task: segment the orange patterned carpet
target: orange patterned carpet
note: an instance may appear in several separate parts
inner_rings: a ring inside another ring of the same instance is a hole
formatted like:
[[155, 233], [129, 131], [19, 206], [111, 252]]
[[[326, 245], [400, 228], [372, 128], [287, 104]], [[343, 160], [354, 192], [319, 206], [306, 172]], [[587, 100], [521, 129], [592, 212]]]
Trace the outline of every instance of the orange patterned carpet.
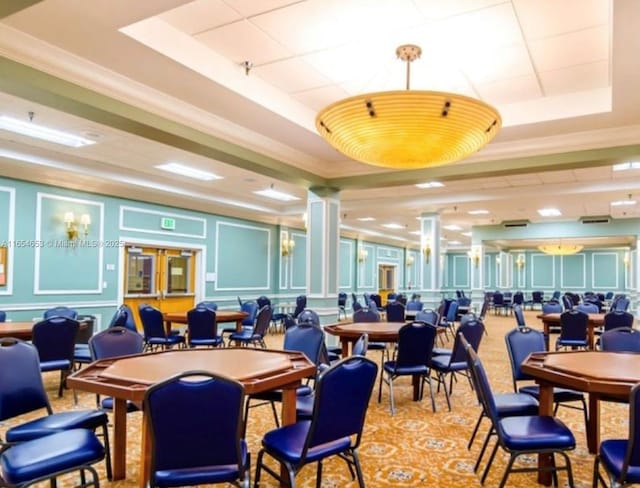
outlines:
[[[479, 414], [479, 405], [465, 378], [454, 384], [451, 413], [447, 409], [443, 392], [436, 394], [437, 413], [432, 412], [427, 391], [422, 402], [413, 402], [410, 378], [402, 378], [395, 383], [396, 414], [392, 417], [389, 412], [388, 388], [383, 384], [382, 404], [377, 402], [377, 385], [370, 404], [360, 454], [367, 488], [403, 487], [480, 487], [479, 476], [472, 470], [481, 443], [478, 439], [469, 452], [466, 447], [470, 434]], [[511, 373], [504, 341], [504, 334], [515, 325], [515, 318], [488, 314], [486, 321], [488, 333], [484, 338], [479, 351], [495, 391], [512, 392]], [[558, 415], [573, 431], [577, 440], [577, 447], [570, 455], [573, 466], [576, 487], [591, 486], [593, 456], [587, 453], [582, 412], [561, 408]], [[103, 462], [98, 467], [103, 485], [133, 488], [138, 474], [140, 413], [129, 414], [127, 480], [110, 483], [105, 479]], [[627, 436], [628, 406], [608, 403], [602, 405], [602, 439]], [[247, 437], [252, 454], [252, 463], [256, 459], [262, 435], [275, 426], [269, 405], [251, 409]], [[357, 487], [357, 483], [351, 480], [345, 463], [337, 458], [324, 462], [323, 488]], [[66, 391], [62, 401], [57, 398], [57, 374], [50, 373], [44, 378], [55, 412], [74, 407], [71, 392]], [[508, 457], [500, 452], [496, 457], [485, 486], [498, 486]], [[536, 474], [511, 474], [508, 487], [537, 487]], [[315, 465], [304, 467], [297, 479], [299, 487], [315, 487]], [[92, 408], [96, 405], [94, 396], [79, 391], [79, 408]], [[281, 347], [283, 335], [268, 336], [269, 348]], [[526, 311], [529, 326], [541, 327], [535, 312]], [[272, 487], [277, 484], [265, 474], [259, 486]], [[520, 462], [534, 464], [537, 460], [532, 457]], [[560, 484], [565, 487], [566, 475], [560, 474]], [[369, 354], [374, 361], [379, 362], [378, 352]], [[77, 479], [71, 479], [60, 486], [71, 486]], [[480, 431], [483, 438], [488, 421]], [[11, 423], [7, 422], [2, 425], [3, 432]], [[256, 471], [252, 465], [252, 477]]]

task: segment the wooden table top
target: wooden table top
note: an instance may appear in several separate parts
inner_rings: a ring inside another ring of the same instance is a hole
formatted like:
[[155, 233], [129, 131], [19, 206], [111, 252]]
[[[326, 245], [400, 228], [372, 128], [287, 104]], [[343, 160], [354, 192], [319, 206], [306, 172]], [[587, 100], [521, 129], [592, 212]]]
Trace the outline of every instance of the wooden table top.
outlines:
[[192, 370], [205, 370], [231, 377], [243, 383], [247, 394], [266, 391], [299, 381], [315, 373], [315, 366], [303, 354], [298, 352], [245, 348], [226, 348], [222, 349], [201, 349], [171, 350], [96, 361], [69, 376], [67, 382], [70, 388], [122, 398], [133, 401], [142, 401], [148, 386], [179, 373]]
[[[248, 313], [240, 311], [224, 310], [216, 311], [216, 322], [231, 322], [235, 321], [242, 320], [248, 316]], [[165, 321], [171, 322], [182, 323], [187, 323], [187, 312], [168, 312], [162, 314]]]
[[[29, 340], [32, 338], [32, 332], [33, 326], [38, 322], [30, 321], [22, 321], [18, 322], [4, 322], [0, 323], [0, 337], [13, 337], [18, 339]], [[80, 329], [85, 329], [88, 327], [88, 323], [84, 321], [79, 321]]]
[[[537, 318], [550, 323], [555, 323], [560, 324], [561, 317], [561, 313], [549, 313], [545, 314], [538, 314]], [[604, 315], [606, 314], [600, 313], [588, 313], [589, 319], [589, 324], [595, 326], [599, 326], [604, 324]]]
[[339, 323], [325, 326], [324, 329], [327, 333], [343, 338], [359, 338], [363, 333], [367, 333], [370, 341], [396, 341], [398, 338], [398, 333], [400, 328], [409, 322], [358, 322], [356, 323]]

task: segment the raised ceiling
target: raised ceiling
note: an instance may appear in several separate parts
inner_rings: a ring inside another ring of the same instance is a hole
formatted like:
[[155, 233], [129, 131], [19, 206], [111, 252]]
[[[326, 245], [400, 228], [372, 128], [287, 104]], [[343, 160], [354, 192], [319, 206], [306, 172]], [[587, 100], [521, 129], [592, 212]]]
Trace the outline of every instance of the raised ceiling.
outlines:
[[[610, 202], [640, 196], [640, 170], [613, 172], [611, 164], [640, 158], [640, 68], [638, 64], [640, 3], [634, 0], [328, 0], [282, 1], [217, 0], [91, 1], [44, 0], [0, 6], [0, 113], [23, 118], [32, 110], [35, 122], [95, 137], [97, 144], [73, 150], [0, 131], [0, 175], [300, 227], [309, 187], [339, 188], [345, 232], [402, 244], [417, 244], [418, 216], [425, 212], [440, 212], [443, 225], [458, 225], [461, 230], [443, 231], [453, 246], [468, 247], [470, 226], [522, 219], [542, 221], [537, 209], [557, 206], [563, 215], [552, 220], [575, 220], [586, 215], [610, 215], [616, 218], [640, 217], [640, 205], [612, 207]], [[412, 88], [456, 91], [482, 99], [500, 109], [505, 126], [494, 142], [466, 161], [428, 170], [393, 172], [346, 160], [315, 132], [314, 119], [318, 108], [350, 94], [403, 87], [404, 67], [394, 58], [395, 46], [405, 43], [421, 44], [424, 54], [412, 70]], [[164, 174], [154, 166], [173, 159], [224, 176], [222, 180], [203, 182]], [[251, 192], [271, 186], [301, 198], [290, 204], [274, 203]], [[443, 188], [417, 189], [414, 183], [442, 180]], [[399, 231], [381, 227], [389, 222], [401, 225]], [[490, 213], [474, 216], [467, 212], [483, 209]]]

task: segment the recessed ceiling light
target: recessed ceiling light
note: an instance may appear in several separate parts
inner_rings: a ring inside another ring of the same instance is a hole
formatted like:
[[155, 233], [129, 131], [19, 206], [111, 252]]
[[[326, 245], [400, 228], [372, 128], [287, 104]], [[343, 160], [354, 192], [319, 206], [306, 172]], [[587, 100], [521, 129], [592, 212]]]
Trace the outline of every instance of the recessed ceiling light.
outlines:
[[413, 231], [409, 233], [413, 235], [421, 236], [421, 232], [419, 231]]
[[471, 237], [472, 236], [472, 232], [464, 232], [460, 234], [467, 237]]
[[637, 202], [634, 200], [621, 200], [617, 201], [614, 201], [609, 204], [612, 206], [628, 206], [635, 205]]
[[423, 189], [435, 188], [444, 187], [444, 184], [440, 182], [436, 181], [433, 181], [429, 182], [421, 183], [414, 185], [418, 188]]
[[453, 245], [461, 245], [461, 242], [456, 240], [451, 240], [453, 241], [448, 241], [448, 244]]
[[473, 215], [485, 215], [491, 213], [487, 210], [483, 209], [477, 209], [479, 210], [474, 210], [468, 211], [468, 214]]
[[387, 224], [382, 224], [383, 227], [391, 229], [403, 229], [406, 227], [402, 225], [395, 223], [391, 223]]
[[640, 169], [640, 162], [634, 161], [632, 162], [628, 162], [616, 164], [612, 167], [613, 171], [621, 171], [635, 169]]
[[8, 131], [43, 140], [71, 147], [80, 147], [90, 145], [96, 143], [93, 140], [70, 133], [53, 129], [30, 122], [24, 121], [6, 116], [0, 116], [0, 128]]
[[458, 231], [463, 229], [459, 226], [454, 224], [450, 225], [443, 226], [444, 229], [452, 231]]
[[539, 216], [540, 215], [544, 217], [553, 217], [560, 216], [562, 215], [560, 211], [558, 209], [554, 208], [545, 208], [541, 209], [538, 209]]
[[356, 220], [364, 222], [372, 221], [375, 221], [376, 219], [372, 217], [363, 217]]
[[203, 181], [209, 181], [223, 178], [210, 172], [193, 168], [178, 162], [171, 162], [155, 166], [156, 168], [179, 175]]
[[298, 197], [282, 192], [275, 190], [272, 188], [268, 188], [268, 189], [256, 191], [252, 192], [255, 194], [281, 201], [288, 201], [301, 200]]

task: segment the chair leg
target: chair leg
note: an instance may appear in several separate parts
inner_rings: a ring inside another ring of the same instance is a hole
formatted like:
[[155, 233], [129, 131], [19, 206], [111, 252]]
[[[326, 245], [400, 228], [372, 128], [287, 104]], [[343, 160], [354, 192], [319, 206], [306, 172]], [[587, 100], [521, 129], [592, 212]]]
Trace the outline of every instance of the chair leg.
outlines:
[[470, 450], [477, 433], [479, 428], [481, 424], [481, 422], [484, 417], [484, 412], [482, 411], [476, 423], [469, 440], [468, 442], [467, 449]]
[[364, 480], [359, 458], [357, 451], [354, 448], [352, 451], [353, 461], [353, 463], [355, 466], [358, 482], [358, 484], [359, 488], [365, 488]]
[[494, 430], [492, 425], [486, 435], [485, 439], [481, 448], [479, 452], [478, 457], [474, 466], [474, 472], [477, 472], [489, 442], [491, 438], [495, 431]]
[[[432, 409], [435, 414], [436, 410], [436, 406], [434, 394], [434, 391], [430, 375], [429, 373], [423, 377], [421, 388], [423, 389], [425, 381], [429, 384], [431, 403], [432, 403]], [[422, 399], [422, 392], [420, 398]]]
[[512, 468], [514, 462], [517, 456], [513, 454], [511, 454], [506, 468], [501, 481], [499, 488], [503, 488], [505, 485]]
[[445, 394], [446, 399], [448, 407], [448, 410], [451, 411], [451, 407], [449, 391], [448, 391], [446, 383], [446, 377], [443, 375], [442, 379], [443, 387]]
[[316, 488], [321, 488], [322, 474], [322, 460], [319, 460], [317, 464], [316, 484]]
[[254, 488], [260, 487], [259, 486], [260, 478], [262, 466], [262, 459], [264, 454], [264, 450], [262, 449], [261, 449], [258, 454], [256, 465], [255, 477], [254, 482]]
[[395, 411], [394, 404], [393, 383], [393, 376], [392, 378], [391, 374], [387, 380], [389, 386], [390, 406], [390, 411], [392, 416], [394, 415]]
[[106, 472], [108, 480], [111, 481], [113, 480], [111, 457], [110, 443], [108, 431], [108, 426], [106, 422], [102, 427], [103, 431], [103, 435], [105, 452], [105, 458]]
[[499, 442], [496, 441], [496, 443], [492, 451], [489, 459], [485, 466], [481, 479], [481, 484], [485, 485], [484, 484], [485, 481], [491, 466], [494, 460], [497, 451], [499, 447]]

